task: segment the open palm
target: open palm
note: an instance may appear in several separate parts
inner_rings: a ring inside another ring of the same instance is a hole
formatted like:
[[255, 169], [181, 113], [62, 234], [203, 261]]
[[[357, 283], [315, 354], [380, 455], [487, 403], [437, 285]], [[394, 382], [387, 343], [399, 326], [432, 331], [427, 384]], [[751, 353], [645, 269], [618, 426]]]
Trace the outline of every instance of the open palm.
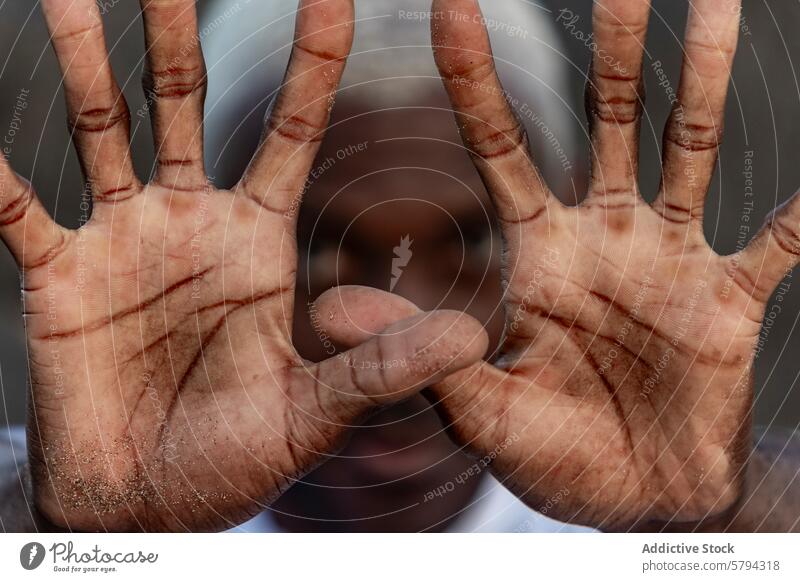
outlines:
[[[565, 207], [548, 191], [530, 158], [523, 130], [507, 103], [494, 69], [490, 46], [475, 0], [436, 0], [434, 10], [446, 16], [435, 20], [433, 39], [437, 60], [466, 144], [495, 203], [504, 238], [506, 334], [494, 365], [483, 364], [455, 375], [433, 388], [436, 398], [458, 440], [492, 462], [493, 472], [531, 506], [560, 519], [606, 529], [646, 528], [711, 521], [734, 506], [741, 494], [750, 442], [751, 370], [766, 301], [800, 253], [800, 203], [794, 201], [778, 212], [746, 250], [734, 256], [720, 257], [706, 243], [702, 228], [702, 209], [716, 162], [730, 71], [736, 47], [740, 1], [692, 1], [685, 46], [686, 56], [676, 105], [665, 133], [662, 186], [654, 204], [645, 203], [638, 190], [638, 137], [643, 106], [641, 71], [650, 4], [647, 0], [603, 0], [594, 3], [594, 28], [598, 49], [588, 86], [587, 103], [592, 135], [592, 181], [586, 200], [578, 207]], [[414, 307], [395, 297], [357, 289], [342, 289], [321, 299], [360, 324], [333, 332], [352, 343], [393, 320], [414, 313]], [[351, 294], [366, 295], [370, 300], [353, 301]], [[374, 311], [380, 305], [382, 315], [376, 322]]]
[[[54, 524], [74, 529], [140, 530], [217, 529], [236, 525], [262, 510], [278, 494], [343, 444], [347, 428], [376, 407], [398, 400], [431, 381], [479, 359], [486, 339], [469, 346], [459, 338], [481, 336], [479, 324], [457, 313], [440, 313], [399, 324], [396, 337], [359, 346], [349, 357], [313, 364], [300, 360], [291, 344], [296, 262], [295, 220], [297, 205], [325, 126], [352, 37], [353, 1], [300, 2], [296, 41], [285, 84], [277, 98], [259, 151], [242, 181], [230, 192], [212, 188], [203, 167], [202, 127], [205, 69], [199, 47], [194, 0], [142, 0], [148, 55], [146, 89], [151, 102], [158, 165], [153, 181], [143, 186], [135, 176], [129, 152], [129, 113], [109, 67], [100, 16], [94, 0], [41, 2], [64, 76], [70, 124], [94, 204], [92, 219], [78, 231], [65, 230], [51, 220], [28, 185], [0, 163], [0, 233], [22, 268], [32, 387], [29, 429], [30, 463], [36, 506]], [[403, 369], [352, 365], [348, 362], [406, 360]]]

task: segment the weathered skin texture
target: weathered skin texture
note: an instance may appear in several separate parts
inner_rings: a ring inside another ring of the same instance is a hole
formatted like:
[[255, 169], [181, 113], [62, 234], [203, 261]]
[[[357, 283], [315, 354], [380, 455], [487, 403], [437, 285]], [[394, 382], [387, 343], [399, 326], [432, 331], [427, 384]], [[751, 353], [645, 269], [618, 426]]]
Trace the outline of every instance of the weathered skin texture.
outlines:
[[[494, 202], [504, 239], [506, 335], [492, 364], [478, 365], [433, 387], [432, 394], [457, 440], [481, 457], [492, 458], [494, 473], [530, 506], [556, 518], [609, 530], [711, 527], [736, 510], [747, 487], [746, 468], [751, 449], [752, 365], [766, 300], [798, 258], [798, 199], [779, 210], [747, 249], [732, 257], [717, 256], [702, 236], [702, 210], [717, 156], [730, 70], [736, 45], [739, 2], [694, 1], [686, 34], [686, 59], [676, 106], [665, 133], [662, 186], [654, 205], [644, 202], [637, 185], [639, 124], [643, 106], [641, 91], [642, 53], [650, 8], [648, 1], [606, 0], [595, 3], [595, 32], [598, 49], [587, 91], [587, 105], [592, 134], [592, 179], [589, 194], [579, 207], [565, 207], [547, 190], [528, 155], [525, 137], [495, 74], [489, 43], [475, 0], [436, 0], [433, 7], [445, 17], [432, 20], [436, 58], [466, 144]], [[348, 344], [361, 341], [387, 324], [416, 310], [401, 298], [365, 289], [343, 288], [321, 298], [320, 303], [338, 315], [329, 322], [330, 334]]]
[[[301, 2], [297, 24], [297, 40], [284, 87], [276, 102], [261, 147], [242, 181], [231, 191], [214, 190], [206, 178], [202, 160], [202, 118], [205, 78], [193, 0], [143, 2], [149, 61], [146, 79], [159, 163], [152, 182], [143, 186], [134, 175], [128, 150], [129, 114], [108, 65], [99, 13], [94, 0], [45, 0], [42, 4], [65, 79], [69, 121], [94, 203], [92, 218], [77, 232], [53, 224], [29, 186], [0, 162], [0, 233], [21, 267], [32, 386], [28, 432], [33, 495], [37, 509], [54, 525], [71, 529], [112, 530], [209, 530], [230, 528], [259, 512], [293, 481], [342, 447], [349, 427], [380, 406], [396, 402], [449, 373], [477, 362], [486, 348], [486, 337], [479, 323], [460, 313], [440, 312], [398, 323], [394, 336], [363, 344], [347, 356], [315, 364], [300, 360], [291, 344], [296, 262], [295, 216], [307, 175], [322, 136], [352, 38], [352, 1]], [[397, 359], [408, 363], [404, 370], [348, 365]]]

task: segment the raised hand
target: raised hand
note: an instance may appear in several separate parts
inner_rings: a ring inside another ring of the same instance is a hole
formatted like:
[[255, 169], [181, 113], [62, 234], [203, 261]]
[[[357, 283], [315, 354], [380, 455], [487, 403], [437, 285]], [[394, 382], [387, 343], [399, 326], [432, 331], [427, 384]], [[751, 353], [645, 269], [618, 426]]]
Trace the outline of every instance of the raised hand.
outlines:
[[[733, 256], [719, 256], [708, 245], [701, 229], [705, 196], [715, 169], [731, 66], [738, 38], [739, 0], [696, 0], [691, 3], [678, 101], [667, 125], [663, 149], [663, 180], [654, 205], [644, 202], [637, 185], [643, 51], [650, 9], [648, 0], [597, 0], [593, 9], [597, 47], [587, 97], [592, 140], [592, 180], [586, 200], [578, 207], [565, 207], [549, 192], [529, 156], [523, 130], [508, 105], [495, 72], [489, 41], [475, 0], [436, 0], [433, 39], [437, 62], [455, 110], [462, 136], [494, 201], [504, 237], [506, 334], [496, 361], [459, 373], [433, 388], [438, 401], [458, 439], [482, 457], [499, 449], [492, 467], [499, 478], [533, 508], [545, 509], [553, 517], [612, 530], [682, 524], [689, 528], [712, 522], [737, 504], [742, 493], [749, 450], [754, 350], [768, 297], [800, 255], [800, 201], [796, 198], [779, 210], [745, 250]], [[339, 338], [352, 344], [416, 309], [399, 298], [348, 287], [328, 294], [320, 302], [338, 314], [329, 328]]]
[[[69, 122], [93, 202], [92, 220], [75, 232], [53, 223], [29, 186], [0, 161], [0, 234], [21, 267], [32, 386], [28, 434], [34, 499], [39, 511], [55, 525], [75, 529], [145, 530], [219, 529], [238, 524], [260, 511], [293, 481], [341, 447], [348, 427], [377, 407], [402, 399], [433, 380], [479, 360], [487, 344], [478, 322], [456, 313], [440, 313], [399, 323], [395, 335], [357, 347], [349, 356], [312, 364], [299, 359], [291, 343], [296, 263], [295, 216], [306, 178], [323, 133], [352, 38], [353, 0], [302, 1], [298, 11], [296, 40], [284, 86], [276, 100], [261, 145], [245, 176], [232, 191], [215, 190], [207, 179], [203, 165], [202, 124], [206, 74], [198, 38], [194, 0], [142, 0], [148, 58], [145, 84], [151, 107], [158, 166], [149, 184], [138, 182], [129, 153], [129, 112], [109, 66], [100, 15], [95, 0], [45, 0], [41, 1], [64, 78]], [[383, 360], [405, 361], [404, 367], [352, 365]]]

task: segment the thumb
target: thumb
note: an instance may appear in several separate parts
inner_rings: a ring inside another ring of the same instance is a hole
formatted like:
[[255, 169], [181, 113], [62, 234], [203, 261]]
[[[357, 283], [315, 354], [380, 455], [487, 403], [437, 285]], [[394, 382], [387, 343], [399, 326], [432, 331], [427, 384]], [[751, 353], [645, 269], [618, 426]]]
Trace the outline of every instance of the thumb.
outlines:
[[324, 332], [335, 342], [349, 348], [355, 347], [383, 331], [394, 323], [423, 313], [416, 305], [397, 295], [372, 288], [357, 286], [340, 286], [331, 289], [322, 294], [315, 302], [316, 313], [323, 314], [315, 324], [320, 332]]
[[[440, 382], [450, 375], [480, 361], [488, 346], [488, 337], [482, 325], [472, 317], [457, 311], [422, 312], [403, 299], [373, 290], [350, 287], [329, 291], [316, 302], [319, 321], [315, 321], [315, 327], [343, 345], [356, 347], [312, 367], [311, 372], [320, 386], [315, 387], [328, 406], [335, 406], [347, 416], [358, 416], [370, 408], [387, 405], [404, 399], [430, 385]], [[395, 299], [380, 304], [381, 296]]]
[[[456, 440], [474, 446], [486, 435], [488, 427], [504, 412], [497, 405], [508, 400], [504, 397], [499, 398], [497, 393], [502, 387], [505, 375], [494, 367], [481, 361], [488, 345], [488, 337], [480, 324], [469, 316], [461, 314], [465, 321], [471, 321], [469, 329], [452, 329], [448, 340], [458, 344], [466, 341], [477, 333], [471, 325], [480, 325], [480, 340], [469, 343], [468, 358], [461, 359], [458, 366], [451, 366], [448, 373], [444, 370], [422, 382], [422, 387], [431, 386], [431, 392], [427, 395], [436, 401], [437, 409]], [[346, 347], [358, 345], [370, 339], [384, 337], [393, 331], [392, 323], [399, 321], [423, 321], [434, 314], [425, 314], [415, 305], [402, 297], [372, 288], [353, 286], [342, 286], [328, 290], [314, 302], [320, 316], [320, 329], [336, 342]]]

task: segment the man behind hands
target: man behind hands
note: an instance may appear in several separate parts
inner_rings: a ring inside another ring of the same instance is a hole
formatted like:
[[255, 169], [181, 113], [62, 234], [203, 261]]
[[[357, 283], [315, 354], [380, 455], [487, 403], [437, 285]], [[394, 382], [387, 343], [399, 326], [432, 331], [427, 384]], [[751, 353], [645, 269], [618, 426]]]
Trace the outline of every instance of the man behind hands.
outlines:
[[[651, 528], [781, 530], [797, 527], [796, 470], [785, 457], [776, 463], [760, 449], [751, 455], [748, 416], [751, 397], [752, 321], [759, 321], [765, 297], [795, 259], [793, 206], [788, 206], [746, 251], [733, 258], [715, 257], [698, 240], [699, 211], [716, 154], [735, 31], [736, 2], [721, 17], [708, 2], [694, 3], [687, 39], [688, 63], [681, 86], [681, 98], [692, 117], [689, 139], [679, 139], [673, 118], [665, 142], [665, 181], [653, 209], [638, 198], [635, 157], [639, 116], [638, 84], [649, 5], [643, 2], [598, 2], [595, 23], [599, 47], [625, 65], [626, 77], [604, 70], [605, 61], [596, 60], [588, 100], [593, 132], [593, 167], [589, 198], [579, 209], [567, 209], [554, 200], [526, 155], [523, 136], [495, 76], [475, 2], [435, 2], [434, 13], [460, 15], [434, 23], [437, 60], [466, 141], [494, 203], [504, 235], [505, 292], [493, 305], [504, 303], [506, 333], [493, 366], [482, 364], [430, 385], [456, 439], [482, 458], [508, 442], [492, 459], [494, 473], [528, 504], [564, 519], [605, 529]], [[323, 315], [313, 332], [348, 346], [409, 332], [415, 326], [386, 331], [388, 325], [421, 317], [417, 306], [428, 309], [441, 302], [439, 292], [414, 294], [395, 288], [417, 304], [364, 288], [341, 288], [322, 297], [315, 309]], [[197, 179], [196, 106], [171, 107], [173, 98], [195, 99], [195, 85], [183, 79], [172, 94], [154, 91], [164, 102], [156, 111], [157, 147], [166, 154], [156, 186], [174, 191], [197, 189]], [[108, 495], [103, 481], [100, 499], [111, 507], [105, 514], [58, 516], [51, 505], [46, 516], [69, 527], [114, 528], [181, 529], [174, 511], [141, 524], [137, 507], [153, 508], [149, 498]], [[220, 517], [237, 521], [256, 505], [216, 490], [199, 498], [216, 512], [191, 528], [219, 527]], [[609, 371], [594, 364], [608, 351], [609, 331], [629, 318], [637, 324], [625, 343], [625, 353]], [[678, 338], [658, 309], [666, 305], [683, 312], [691, 304], [702, 305], [688, 341]], [[677, 359], [641, 408], [637, 401], [655, 363], [673, 338]], [[286, 161], [294, 158], [278, 126], [273, 125], [253, 170], [261, 178], [278, 179], [263, 151], [274, 145]], [[648, 268], [654, 272], [656, 296], [653, 311], [631, 318], [632, 302]], [[78, 136], [79, 148], [96, 156], [110, 128], [107, 118], [101, 126], [77, 124], [78, 130], [102, 136]], [[287, 529], [310, 529], [292, 498], [297, 486], [281, 500]], [[303, 78], [290, 68], [289, 83], [275, 105], [279, 118], [297, 124], [283, 109]], [[680, 166], [690, 152], [702, 175], [699, 186], [682, 184]], [[306, 255], [324, 267], [335, 266], [335, 284], [347, 262], [325, 258], [325, 246]], [[164, 129], [189, 114], [188, 132], [170, 146]], [[309, 522], [348, 523], [336, 514], [348, 504], [331, 504]], [[525, 300], [525, 289], [539, 265], [547, 280], [542, 292]], [[266, 499], [286, 486], [261, 477], [255, 497]], [[720, 321], [718, 290], [729, 281], [736, 287]], [[98, 189], [97, 196], [141, 191], [132, 183]], [[39, 495], [50, 487], [69, 498], [77, 492], [60, 490], [38, 474]], [[712, 21], [711, 40], [720, 50], [703, 50], [710, 42], [697, 22]], [[364, 284], [368, 271], [354, 261], [352, 282]], [[443, 188], [426, 179], [421, 201]], [[12, 230], [3, 237], [19, 254], [18, 234]], [[292, 456], [293, 470], [300, 472], [312, 462]], [[424, 406], [400, 412], [399, 419], [428, 412]], [[413, 172], [405, 172], [411, 192], [421, 190]], [[669, 244], [661, 245], [651, 237], [666, 228]], [[286, 192], [303, 189], [296, 171]], [[437, 528], [449, 521], [444, 519], [408, 529]], [[406, 391], [422, 387], [397, 374]], [[24, 269], [37, 264], [37, 257], [27, 261], [24, 251], [19, 258]], [[777, 505], [768, 500], [767, 491], [783, 492]], [[560, 293], [564, 281], [577, 287], [578, 293]], [[277, 196], [291, 217], [292, 198]], [[183, 370], [178, 388], [195, 379]], [[359, 452], [365, 464], [382, 455]], [[303, 143], [305, 169], [312, 150]], [[336, 230], [321, 242], [344, 238]], [[355, 521], [380, 523], [374, 514]], [[324, 371], [336, 378], [338, 369], [328, 364]], [[158, 53], [158, 34], [147, 37]], [[378, 240], [375, 232], [366, 229], [365, 240]], [[478, 311], [468, 299], [460, 308]], [[171, 506], [188, 502], [179, 495]], [[144, 200], [158, 196], [151, 187]], [[451, 475], [469, 463], [452, 466]], [[675, 293], [663, 291], [675, 282]], [[467, 341], [479, 337], [461, 332]], [[540, 222], [557, 230], [540, 229]]]

